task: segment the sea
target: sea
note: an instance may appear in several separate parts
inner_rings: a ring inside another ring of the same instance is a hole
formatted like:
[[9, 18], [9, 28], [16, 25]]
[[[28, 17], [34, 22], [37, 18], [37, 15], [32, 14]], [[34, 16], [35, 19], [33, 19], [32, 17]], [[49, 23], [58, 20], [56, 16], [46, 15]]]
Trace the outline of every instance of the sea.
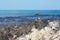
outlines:
[[[56, 20], [56, 19], [60, 20], [60, 10], [0, 10], [0, 24], [10, 24], [14, 23], [18, 24], [18, 23], [22, 22], [26, 23], [24, 22], [29, 22], [31, 20], [38, 20], [36, 19], [42, 20], [40, 19], [45, 20], [43, 19], [48, 20], [46, 19], [51, 20], [52, 19]], [[34, 15], [36, 14], [40, 14], [38, 16]]]
[[47, 15], [45, 14], [52, 15], [58, 15], [56, 14], [60, 15], [60, 10], [0, 10], [0, 17], [13, 16], [24, 16], [29, 15], [40, 14], [41, 15], [42, 14]]

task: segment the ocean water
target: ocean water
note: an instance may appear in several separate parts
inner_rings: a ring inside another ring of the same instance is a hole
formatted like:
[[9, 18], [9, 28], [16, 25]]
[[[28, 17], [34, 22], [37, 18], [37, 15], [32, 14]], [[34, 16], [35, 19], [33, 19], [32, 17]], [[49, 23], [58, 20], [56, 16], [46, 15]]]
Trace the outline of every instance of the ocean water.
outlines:
[[43, 15], [47, 14], [52, 15], [56, 15], [56, 14], [60, 15], [60, 10], [0, 10], [0, 17], [11, 16], [21, 16], [28, 15], [41, 14], [45, 14]]
[[[42, 20], [46, 20], [44, 19], [49, 20], [60, 20], [60, 14], [60, 10], [0, 10], [0, 25], [3, 24], [11, 24], [15, 23], [18, 24], [22, 22], [25, 23], [29, 22], [31, 20], [38, 20], [36, 19]], [[40, 14], [40, 16], [35, 16], [35, 14]], [[48, 16], [45, 15], [49, 14], [48, 15]], [[58, 14], [59, 16], [57, 16]], [[42, 17], [42, 15], [43, 15], [43, 16]], [[49, 16], [50, 15], [52, 16]], [[53, 16], [54, 15], [56, 16]]]

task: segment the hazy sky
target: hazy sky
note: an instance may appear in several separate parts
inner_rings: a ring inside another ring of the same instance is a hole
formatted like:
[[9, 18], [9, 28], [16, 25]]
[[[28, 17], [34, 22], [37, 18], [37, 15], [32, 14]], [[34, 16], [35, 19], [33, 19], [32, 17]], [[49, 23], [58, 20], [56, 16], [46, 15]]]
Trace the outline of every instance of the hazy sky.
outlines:
[[60, 9], [60, 0], [0, 0], [0, 10], [48, 10], [51, 9], [49, 10], [53, 9], [51, 10], [58, 9], [56, 10]]

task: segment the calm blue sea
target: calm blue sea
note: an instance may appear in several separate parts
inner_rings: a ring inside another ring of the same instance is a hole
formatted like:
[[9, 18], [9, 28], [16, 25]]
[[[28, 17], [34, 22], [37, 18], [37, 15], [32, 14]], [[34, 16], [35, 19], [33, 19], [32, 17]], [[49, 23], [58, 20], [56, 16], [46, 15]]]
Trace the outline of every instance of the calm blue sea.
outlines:
[[51, 15], [58, 14], [60, 15], [60, 10], [0, 10], [0, 17], [11, 16], [21, 16], [28, 15], [41, 14], [45, 14], [43, 15], [47, 14]]

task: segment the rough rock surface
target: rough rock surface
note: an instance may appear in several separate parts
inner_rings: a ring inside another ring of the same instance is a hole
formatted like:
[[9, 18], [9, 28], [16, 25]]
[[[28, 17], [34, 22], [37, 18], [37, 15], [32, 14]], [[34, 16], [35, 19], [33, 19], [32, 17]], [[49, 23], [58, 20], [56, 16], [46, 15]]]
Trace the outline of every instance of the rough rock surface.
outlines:
[[57, 21], [52, 21], [54, 22], [49, 22], [49, 25], [48, 25], [44, 28], [40, 30], [36, 29], [37, 28], [32, 28], [31, 30], [32, 32], [26, 35], [23, 35], [23, 37], [21, 36], [16, 39], [17, 40], [60, 40], [60, 30], [58, 30], [59, 26], [59, 22]]

